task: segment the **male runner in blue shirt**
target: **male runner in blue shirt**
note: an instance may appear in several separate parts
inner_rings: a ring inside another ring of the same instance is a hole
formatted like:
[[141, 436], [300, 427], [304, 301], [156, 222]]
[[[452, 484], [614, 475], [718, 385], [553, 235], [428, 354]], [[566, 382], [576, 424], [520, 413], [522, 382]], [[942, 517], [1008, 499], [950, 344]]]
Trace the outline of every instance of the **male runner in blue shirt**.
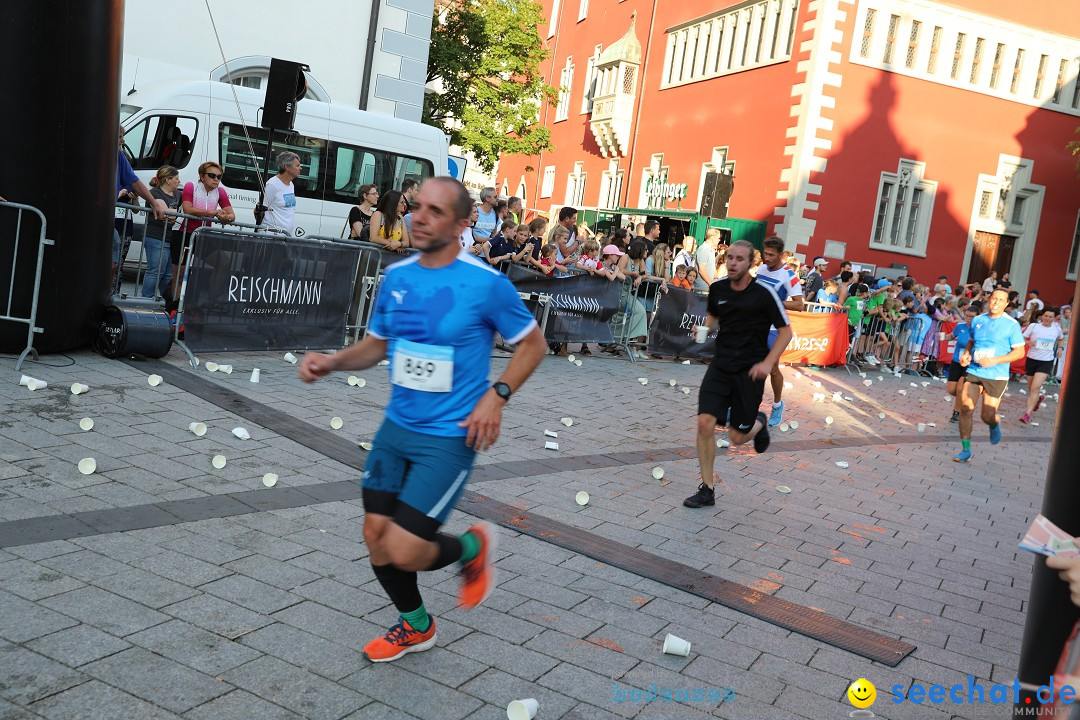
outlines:
[[959, 358], [960, 365], [967, 368], [959, 426], [962, 451], [952, 459], [957, 462], [968, 462], [972, 456], [970, 443], [975, 405], [982, 395], [981, 418], [989, 426], [991, 444], [998, 444], [1002, 437], [997, 409], [1008, 387], [1010, 363], [1025, 357], [1026, 343], [1018, 322], [1004, 313], [1009, 301], [1007, 291], [998, 289], [993, 292], [988, 302], [988, 312], [975, 318], [970, 324], [970, 336]]
[[[535, 321], [506, 276], [461, 249], [459, 237], [468, 224], [473, 204], [465, 187], [453, 178], [439, 177], [424, 182], [413, 208], [412, 240], [419, 253], [388, 268], [380, 287], [370, 328], [362, 341], [330, 356], [309, 352], [300, 364], [300, 377], [308, 383], [333, 371], [367, 369], [389, 355], [392, 390], [384, 421], [375, 437], [361, 481], [365, 513], [363, 531], [374, 573], [402, 617], [385, 635], [369, 642], [362, 651], [369, 660], [380, 663], [432, 647], [436, 639], [434, 619], [427, 614], [417, 584], [417, 571], [435, 570], [460, 561], [463, 578], [461, 605], [470, 609], [484, 600], [494, 587], [492, 560], [495, 527], [480, 522], [459, 538], [438, 532], [463, 491], [477, 450], [487, 450], [499, 437], [502, 407], [546, 355], [547, 345]], [[520, 345], [497, 383], [488, 380], [495, 331], [508, 343]]]

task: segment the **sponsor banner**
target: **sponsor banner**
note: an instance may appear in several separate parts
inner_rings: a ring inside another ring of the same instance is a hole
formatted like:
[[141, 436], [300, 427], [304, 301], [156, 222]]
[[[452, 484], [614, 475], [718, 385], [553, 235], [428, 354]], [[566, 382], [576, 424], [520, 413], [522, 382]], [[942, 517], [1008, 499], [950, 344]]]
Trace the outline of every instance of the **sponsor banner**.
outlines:
[[[567, 278], [518, 280], [513, 284], [521, 293], [543, 293], [551, 296], [550, 307], [545, 332], [546, 339], [550, 342], [586, 342], [609, 343], [613, 341], [609, 322], [619, 309], [620, 284], [599, 276], [579, 275]], [[534, 300], [525, 302], [539, 319], [543, 311]]]
[[192, 351], [231, 351], [321, 349], [341, 348], [360, 250], [354, 245], [293, 238], [289, 239], [201, 230], [195, 237], [187, 275], [184, 312], [185, 342]]
[[[704, 323], [707, 317], [707, 298], [685, 290], [671, 288], [667, 294], [658, 296], [656, 314], [650, 330], [648, 352], [687, 358], [711, 359], [714, 354], [715, 332], [702, 344], [695, 343], [693, 327]], [[830, 366], [844, 363], [849, 346], [846, 313], [820, 313], [788, 312], [794, 336], [779, 360], [784, 363]]]

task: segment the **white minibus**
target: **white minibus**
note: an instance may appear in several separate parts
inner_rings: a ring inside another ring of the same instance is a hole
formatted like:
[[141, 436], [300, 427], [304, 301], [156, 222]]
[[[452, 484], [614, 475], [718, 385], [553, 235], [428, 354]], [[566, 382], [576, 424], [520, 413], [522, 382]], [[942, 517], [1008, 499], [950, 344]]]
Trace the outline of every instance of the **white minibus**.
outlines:
[[[169, 164], [179, 168], [182, 183], [198, 182], [198, 166], [209, 159], [224, 166], [223, 182], [239, 222], [254, 224], [254, 207], [260, 195], [252, 149], [263, 172], [263, 182], [278, 172], [273, 159], [281, 150], [295, 151], [301, 158], [304, 173], [295, 181], [296, 209], [294, 235], [341, 236], [351, 206], [358, 203], [357, 190], [362, 184], [375, 183], [381, 193], [400, 188], [405, 179], [421, 180], [448, 173], [448, 140], [438, 128], [381, 114], [304, 99], [298, 103], [294, 130], [274, 130], [269, 156], [271, 166], [266, 169], [268, 131], [260, 127], [264, 91], [209, 80], [199, 82], [161, 84], [140, 89], [124, 97], [121, 113], [126, 149], [136, 174], [147, 183], [161, 165]], [[137, 246], [127, 256], [140, 257]], [[251, 139], [250, 149], [243, 127]]]

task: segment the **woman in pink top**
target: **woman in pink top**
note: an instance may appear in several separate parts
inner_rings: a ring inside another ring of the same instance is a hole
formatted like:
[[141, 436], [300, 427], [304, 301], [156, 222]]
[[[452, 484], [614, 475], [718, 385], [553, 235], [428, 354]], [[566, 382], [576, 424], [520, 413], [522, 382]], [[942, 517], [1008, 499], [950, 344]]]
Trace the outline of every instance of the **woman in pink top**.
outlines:
[[173, 243], [173, 269], [172, 302], [176, 301], [185, 258], [181, 257], [181, 244], [186, 246], [188, 236], [198, 228], [210, 224], [210, 219], [222, 222], [234, 222], [235, 214], [225, 189], [222, 185], [223, 175], [223, 168], [215, 162], [209, 161], [203, 163], [198, 167], [199, 181], [186, 183], [182, 192], [182, 207], [185, 214], [209, 218], [205, 221], [187, 219], [185, 222], [183, 243]]

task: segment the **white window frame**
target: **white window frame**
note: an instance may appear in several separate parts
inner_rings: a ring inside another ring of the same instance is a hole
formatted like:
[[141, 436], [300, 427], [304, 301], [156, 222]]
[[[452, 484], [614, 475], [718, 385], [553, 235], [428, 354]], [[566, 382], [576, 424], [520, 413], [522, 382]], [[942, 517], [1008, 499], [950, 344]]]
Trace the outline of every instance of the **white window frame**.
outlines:
[[556, 167], [553, 165], [549, 165], [544, 168], [540, 193], [540, 198], [550, 198], [553, 194], [556, 172]]
[[564, 205], [578, 208], [583, 205], [584, 196], [587, 174], [584, 170], [584, 161], [579, 161], [574, 163], [574, 170], [568, 174]]
[[581, 114], [587, 114], [592, 112], [593, 108], [593, 98], [598, 95], [599, 85], [600, 79], [597, 67], [602, 50], [602, 45], [597, 44], [594, 49], [594, 53], [588, 60], [585, 82], [582, 99]]
[[589, 0], [579, 0], [579, 8], [577, 21], [580, 22], [586, 19], [587, 17], [589, 2]]
[[608, 169], [604, 171], [602, 175], [598, 207], [605, 209], [616, 209], [619, 205], [625, 178], [625, 170], [619, 168], [619, 161], [616, 157], [609, 160]]
[[548, 24], [548, 28], [547, 37], [550, 38], [554, 37], [558, 26], [560, 6], [560, 0], [554, 0], [551, 15]]
[[1072, 245], [1070, 251], [1069, 262], [1066, 268], [1066, 279], [1072, 281], [1076, 281], [1080, 272], [1080, 210], [1078, 210]]
[[[926, 257], [929, 234], [937, 182], [925, 179], [925, 163], [901, 158], [895, 173], [882, 171], [878, 184], [878, 192], [873, 208], [873, 216], [869, 239], [869, 248], [878, 250], [922, 257]], [[914, 241], [911, 247], [906, 247], [906, 238], [910, 235]], [[916, 192], [920, 193], [917, 208], [913, 202]], [[879, 240], [878, 235], [879, 225], [881, 229]], [[882, 218], [883, 199], [885, 204]]]
[[569, 109], [573, 84], [574, 66], [572, 56], [568, 56], [560, 76], [560, 83], [558, 93], [558, 98], [554, 122], [558, 122], [567, 120], [569, 116]]

